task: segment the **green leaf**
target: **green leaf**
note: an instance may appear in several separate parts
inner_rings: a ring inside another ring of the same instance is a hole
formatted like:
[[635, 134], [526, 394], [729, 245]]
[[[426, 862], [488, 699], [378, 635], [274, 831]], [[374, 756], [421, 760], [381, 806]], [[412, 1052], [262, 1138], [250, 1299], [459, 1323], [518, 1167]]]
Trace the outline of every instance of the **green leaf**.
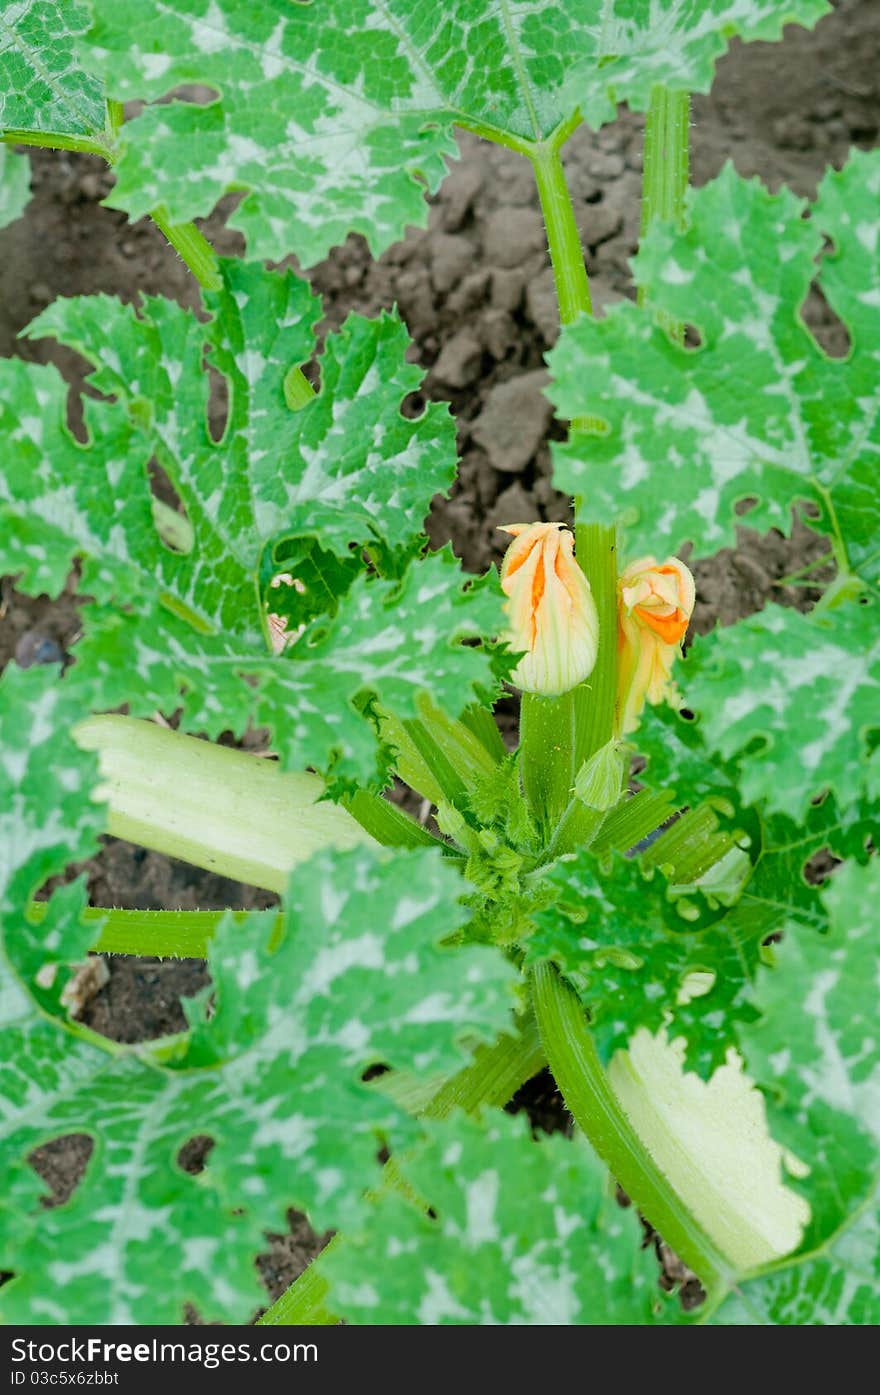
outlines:
[[0, 146], [0, 228], [4, 228], [21, 216], [31, 197], [30, 182], [31, 175], [29, 162], [26, 157], [17, 154], [5, 147]]
[[822, 933], [828, 929], [828, 918], [817, 879], [808, 880], [806, 874], [811, 859], [818, 853], [826, 851], [841, 860], [851, 858], [863, 862], [868, 858], [871, 841], [877, 830], [876, 810], [868, 804], [858, 804], [842, 810], [829, 795], [817, 805], [811, 806], [803, 822], [797, 821], [782, 813], [760, 819], [754, 845], [755, 863], [752, 875], [729, 919], [736, 925], [748, 926], [753, 937], [764, 939], [768, 936], [803, 929]]
[[[697, 325], [702, 343], [694, 350], [679, 345], [647, 314], [629, 302], [615, 306], [603, 320], [584, 319], [567, 329], [549, 359], [554, 380], [550, 393], [563, 418], [599, 417], [605, 434], [576, 433], [555, 451], [556, 486], [579, 497], [583, 521], [619, 519], [628, 527], [628, 546], [636, 555], [674, 553], [689, 539], [699, 555], [735, 543], [736, 505], [748, 498], [758, 501], [747, 517], [750, 527], [789, 530], [792, 503], [809, 499], [822, 511], [814, 527], [833, 536], [841, 559], [868, 581], [880, 576], [878, 466], [880, 459], [880, 356], [876, 333], [880, 286], [876, 239], [880, 152], [854, 152], [843, 172], [827, 174], [809, 220], [802, 217], [807, 205], [786, 190], [772, 196], [758, 181], [745, 181], [728, 165], [716, 180], [691, 195], [688, 230], [681, 234], [670, 224], [653, 224], [635, 263], [637, 281], [647, 291], [652, 312]], [[844, 359], [828, 359], [799, 316], [814, 276], [851, 332], [852, 350]], [[837, 249], [815, 268], [825, 234]]]
[[702, 738], [735, 768], [742, 798], [748, 803], [763, 800], [768, 809], [796, 814], [807, 809], [809, 801], [830, 788], [841, 805], [855, 803], [867, 785], [872, 734], [880, 730], [880, 622], [880, 602], [864, 597], [865, 605], [852, 601], [805, 615], [776, 605], [695, 643], [686, 664], [686, 701], [699, 715]]
[[829, 1241], [814, 1253], [783, 1262], [768, 1271], [745, 1280], [710, 1319], [715, 1325], [848, 1325], [874, 1327], [880, 1322], [880, 1197], [875, 1193]]
[[760, 994], [763, 1018], [744, 1033], [744, 1053], [748, 1068], [765, 1089], [775, 1136], [811, 1169], [808, 1177], [798, 1184], [810, 1203], [813, 1214], [808, 1241], [826, 1237], [872, 1189], [876, 1173], [880, 1120], [877, 1089], [880, 1082], [880, 1044], [876, 1020], [876, 982], [880, 963], [876, 929], [876, 909], [880, 886], [880, 861], [875, 857], [863, 868], [851, 862], [837, 872], [822, 895], [830, 917], [830, 931], [823, 936], [802, 932], [787, 936], [779, 950], [778, 967], [761, 975]]
[[[180, 1322], [187, 1301], [206, 1319], [246, 1319], [261, 1294], [253, 1261], [269, 1226], [282, 1225], [288, 1206], [307, 1209], [318, 1227], [352, 1221], [362, 1208], [361, 1193], [375, 1175], [380, 1144], [406, 1142], [416, 1128], [389, 1099], [361, 1084], [368, 1067], [387, 1063], [420, 1073], [454, 1069], [463, 1058], [462, 1038], [491, 1040], [509, 1024], [513, 970], [496, 951], [485, 947], [441, 948], [466, 915], [459, 903], [460, 879], [438, 851], [401, 853], [389, 862], [363, 849], [349, 854], [321, 854], [292, 878], [280, 939], [275, 911], [223, 921], [208, 947], [216, 1010], [209, 1020], [204, 999], [191, 1004], [192, 1040], [175, 1055], [149, 1048], [108, 1050], [74, 1038], [58, 1020], [36, 1019], [41, 1059], [22, 1099], [19, 1035], [7, 1029], [2, 1037], [0, 1154], [7, 1183], [0, 1209], [2, 1266], [16, 1275], [1, 1291], [6, 1321]], [[92, 1136], [95, 1147], [84, 1177], [69, 1202], [49, 1210], [39, 1206], [26, 1158], [35, 1145], [74, 1131]], [[180, 1149], [197, 1132], [214, 1140], [203, 1173], [190, 1177], [176, 1162]]]
[[[400, 401], [420, 380], [420, 371], [403, 362], [408, 339], [395, 316], [372, 322], [353, 318], [329, 342], [321, 361], [322, 391], [295, 413], [286, 406], [283, 387], [286, 372], [311, 354], [317, 304], [302, 281], [233, 262], [224, 266], [225, 288], [207, 299], [216, 317], [206, 329], [187, 311], [162, 300], [146, 300], [140, 315], [106, 298], [58, 302], [40, 317], [34, 332], [51, 332], [97, 364], [90, 383], [113, 399], [84, 402], [88, 441], [76, 441], [66, 426], [66, 390], [54, 369], [11, 360], [0, 366], [11, 466], [0, 485], [0, 567], [20, 574], [24, 590], [58, 593], [75, 558], [82, 559], [81, 588], [98, 603], [84, 610], [86, 635], [73, 676], [94, 710], [126, 704], [145, 715], [183, 705], [190, 730], [241, 733], [250, 719], [271, 727], [285, 763], [373, 781], [385, 774], [363, 706], [372, 694], [401, 716], [415, 716], [415, 695], [428, 690], [454, 713], [495, 683], [488, 654], [461, 643], [504, 629], [497, 580], [470, 584], [449, 554], [413, 565], [403, 581], [360, 578], [333, 619], [315, 626], [281, 656], [271, 654], [262, 629], [278, 590], [262, 598], [265, 582], [301, 546], [307, 583], [321, 566], [322, 588], [300, 596], [299, 622], [340, 602], [326, 584], [352, 585], [352, 547], [368, 549], [376, 566], [396, 577], [423, 545], [422, 522], [433, 493], [448, 486], [454, 473], [454, 427], [444, 406], [431, 406], [416, 422], [400, 416]], [[152, 457], [165, 469], [186, 510], [193, 545], [186, 553], [168, 547], [159, 537], [145, 465]], [[229, 387], [231, 405], [223, 438], [214, 442], [207, 426], [209, 382], [201, 362], [206, 340]]]
[[78, 748], [70, 733], [71, 725], [84, 714], [70, 685], [59, 682], [56, 667], [36, 666], [25, 671], [10, 663], [0, 678], [0, 916], [18, 914], [50, 876], [63, 869], [66, 864], [87, 859], [98, 849], [98, 837], [104, 830], [105, 810], [88, 796], [99, 780], [96, 757]]
[[685, 1065], [707, 1079], [724, 1061], [739, 1024], [754, 1019], [751, 991], [760, 942], [745, 926], [735, 928], [726, 918], [702, 930], [689, 930], [670, 897], [668, 880], [658, 871], [643, 868], [637, 861], [617, 857], [605, 868], [587, 850], [560, 860], [545, 878], [557, 897], [554, 904], [534, 914], [535, 930], [524, 942], [525, 962], [530, 965], [553, 960], [589, 1010], [590, 1023], [601, 1057], [606, 1064], [640, 1027], [654, 1033], [667, 1025], [670, 1037], [683, 1036], [686, 1044]]
[[[752, 874], [726, 921], [743, 928], [751, 939], [761, 939], [801, 926], [820, 931], [827, 929], [827, 917], [815, 878], [808, 880], [805, 872], [814, 855], [824, 850], [841, 860], [851, 857], [864, 862], [878, 823], [870, 799], [841, 806], [831, 794], [809, 803], [801, 818], [794, 818], [788, 813], [742, 808], [735, 762], [726, 762], [707, 748], [702, 721], [687, 721], [670, 709], [652, 708], [643, 718], [636, 738], [640, 749], [647, 757], [647, 770], [641, 777], [651, 788], [676, 789], [680, 800], [692, 805], [705, 800], [720, 816], [723, 828], [741, 827], [749, 839], [749, 851], [754, 863]], [[767, 690], [766, 673], [753, 691]]]
[[251, 724], [268, 727], [283, 765], [291, 770], [313, 765], [339, 785], [384, 783], [388, 754], [378, 750], [375, 727], [366, 713], [374, 698], [401, 718], [418, 717], [418, 696], [428, 694], [451, 714], [486, 693], [511, 665], [484, 644], [478, 648], [462, 641], [491, 637], [503, 629], [502, 597], [494, 571], [481, 580], [467, 577], [449, 548], [411, 565], [401, 582], [358, 578], [333, 619], [315, 621], [285, 653], [272, 655], [244, 645], [237, 636], [201, 635], [173, 615], [158, 612], [153, 620], [121, 611], [93, 624], [77, 648], [73, 679], [91, 693], [92, 705], [107, 709], [126, 701], [134, 714], [182, 706], [184, 728], [216, 737], [228, 729], [239, 735]]
[[75, 43], [89, 25], [89, 7], [79, 0], [2, 0], [0, 7], [0, 130], [62, 134], [67, 136], [102, 137], [106, 123], [102, 84], [76, 62]]
[[[396, 576], [423, 543], [422, 525], [433, 495], [450, 487], [455, 471], [455, 431], [445, 405], [432, 404], [416, 422], [400, 416], [400, 401], [420, 384], [423, 372], [403, 359], [410, 341], [396, 314], [369, 321], [353, 315], [328, 342], [320, 362], [321, 391], [297, 412], [286, 407], [283, 382], [289, 370], [312, 358], [320, 304], [303, 281], [248, 263], [222, 262], [224, 287], [204, 298], [214, 318], [207, 327], [173, 303], [149, 297], [137, 317], [131, 307], [102, 296], [56, 301], [29, 327], [31, 335], [50, 335], [84, 355], [95, 366], [89, 384], [117, 401], [87, 405], [86, 421], [95, 439], [85, 449], [69, 436], [61, 409], [62, 390], [53, 371], [9, 362], [9, 418], [5, 424], [36, 483], [24, 478], [20, 486], [28, 512], [69, 530], [68, 556], [102, 550], [141, 564], [151, 588], [159, 584], [211, 626], [248, 635], [259, 631], [253, 592], [258, 578], [272, 575], [274, 550], [298, 541], [303, 551], [316, 547], [347, 564], [358, 545], [376, 550], [378, 563]], [[180, 494], [195, 538], [190, 553], [173, 553], [158, 540], [143, 466], [154, 455]], [[209, 378], [203, 367], [204, 348], [225, 382], [230, 402], [223, 438], [215, 442], [208, 428]], [[323, 593], [310, 609], [333, 608]], [[25, 562], [33, 570], [38, 561], [27, 548]]]
[[864, 868], [851, 863], [836, 873], [824, 894], [832, 928], [825, 937], [803, 932], [788, 936], [781, 947], [778, 968], [762, 973], [759, 989], [763, 1018], [744, 1031], [744, 1054], [749, 1071], [764, 1087], [773, 1135], [804, 1165], [794, 1184], [810, 1203], [812, 1217], [799, 1253], [749, 1280], [721, 1309], [716, 1321], [731, 1322], [858, 1324], [876, 1322], [880, 1316], [880, 1256], [877, 1221], [877, 1151], [880, 1140], [880, 1046], [876, 1015], [878, 960], [876, 909], [880, 888], [880, 862], [875, 856]]
[[636, 1324], [660, 1317], [675, 1321], [675, 1301], [660, 1294], [655, 1260], [642, 1246], [637, 1215], [618, 1205], [606, 1173], [584, 1142], [555, 1135], [536, 1143], [528, 1134], [524, 1119], [488, 1112], [478, 1121], [457, 1117], [445, 1123], [428, 1125], [428, 1143], [400, 1164], [404, 1179], [423, 1203], [386, 1193], [373, 1209], [362, 1231], [325, 1255], [318, 1267], [331, 1283], [331, 1309], [355, 1324]]
[[646, 761], [646, 773], [639, 772], [638, 779], [654, 790], [668, 790], [678, 794], [680, 801], [693, 805], [697, 800], [709, 799], [717, 809], [730, 812], [738, 801], [735, 772], [714, 752], [707, 748], [701, 723], [685, 717], [673, 707], [662, 704], [645, 706], [637, 731], [629, 739]]
[[136, 0], [93, 0], [95, 24], [82, 48], [89, 67], [104, 74], [115, 98], [157, 99], [184, 83], [207, 83], [218, 97], [206, 106], [180, 102], [149, 108], [129, 125], [112, 201], [136, 218], [165, 203], [176, 223], [207, 214], [225, 191], [246, 191], [230, 222], [245, 234], [253, 256], [278, 258], [293, 249], [305, 266], [315, 263], [352, 230], [363, 234], [376, 255], [402, 236], [407, 224], [426, 222], [425, 193], [436, 190], [456, 149], [451, 130], [455, 123], [521, 146], [543, 139], [580, 110], [594, 126], [613, 118], [619, 100], [644, 110], [653, 84], [668, 82], [683, 90], [709, 90], [714, 62], [735, 32], [745, 39], [778, 37], [786, 21], [813, 22], [828, 10], [827, 0], [710, 0], [697, 8], [688, 0], [663, 0], [646, 13], [621, 0], [539, 0], [511, 5], [505, 0], [454, 0], [437, 13], [409, 0], [321, 0], [321, 4], [252, 6], [247, 0], [188, 0], [173, 7]]

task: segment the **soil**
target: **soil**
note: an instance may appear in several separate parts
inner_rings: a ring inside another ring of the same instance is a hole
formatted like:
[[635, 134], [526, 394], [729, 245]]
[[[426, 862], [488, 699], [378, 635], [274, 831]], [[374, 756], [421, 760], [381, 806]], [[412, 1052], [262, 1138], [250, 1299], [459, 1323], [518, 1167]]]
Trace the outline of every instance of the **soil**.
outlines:
[[[465, 135], [457, 163], [432, 203], [428, 229], [412, 231], [376, 262], [354, 235], [311, 275], [327, 307], [324, 331], [337, 327], [351, 310], [371, 315], [396, 303], [413, 339], [412, 357], [428, 370], [422, 389], [406, 406], [418, 414], [425, 399], [449, 401], [458, 423], [461, 476], [449, 499], [436, 499], [427, 527], [435, 546], [450, 540], [467, 568], [481, 572], [502, 553], [497, 524], [529, 518], [567, 519], [570, 502], [551, 487], [548, 441], [561, 434], [542, 395], [543, 358], [559, 331], [554, 292], [531, 170], [517, 155]], [[826, 164], [842, 165], [851, 145], [875, 146], [880, 122], [880, 7], [875, 0], [841, 0], [810, 35], [790, 26], [781, 45], [735, 43], [719, 65], [713, 93], [693, 102], [692, 176], [701, 185], [731, 159], [740, 172], [811, 197]], [[0, 233], [0, 353], [56, 363], [76, 386], [82, 363], [50, 341], [16, 338], [30, 320], [55, 297], [105, 292], [131, 301], [141, 293], [162, 294], [194, 306], [197, 298], [188, 271], [149, 220], [130, 226], [123, 215], [100, 206], [111, 180], [101, 161], [64, 152], [32, 151], [33, 199], [22, 218]], [[628, 261], [637, 245], [642, 116], [624, 111], [618, 123], [597, 133], [578, 130], [564, 152], [597, 309], [631, 293]], [[824, 543], [797, 519], [790, 539], [741, 529], [737, 548], [694, 563], [699, 595], [692, 631], [700, 633], [759, 609], [768, 598], [806, 608], [818, 593], [779, 584], [781, 579], [821, 554]], [[268, 895], [108, 838], [104, 849], [87, 867], [93, 904], [138, 908], [259, 907], [272, 903]], [[183, 1028], [180, 997], [197, 992], [207, 980], [202, 963], [110, 958], [108, 979], [84, 1008], [84, 1020], [114, 1039], [131, 1043]], [[56, 602], [20, 596], [8, 578], [0, 582], [0, 665], [56, 662], [66, 654], [79, 629], [73, 582]], [[268, 1291], [277, 1296], [321, 1246], [302, 1218], [291, 1212], [289, 1234], [269, 1237], [258, 1268]], [[66, 1198], [83, 1172], [92, 1145], [79, 1135], [41, 1149], [32, 1161], [53, 1188], [52, 1205]], [[516, 1098], [540, 1128], [565, 1126], [565, 1109], [545, 1076]], [[805, 316], [829, 353], [846, 352], [846, 333], [820, 296], [812, 293]], [[241, 253], [240, 239], [223, 226], [229, 200], [202, 227], [221, 254]], [[662, 1244], [658, 1249], [667, 1285], [683, 1276]], [[204, 1165], [207, 1141], [185, 1161], [196, 1172]]]

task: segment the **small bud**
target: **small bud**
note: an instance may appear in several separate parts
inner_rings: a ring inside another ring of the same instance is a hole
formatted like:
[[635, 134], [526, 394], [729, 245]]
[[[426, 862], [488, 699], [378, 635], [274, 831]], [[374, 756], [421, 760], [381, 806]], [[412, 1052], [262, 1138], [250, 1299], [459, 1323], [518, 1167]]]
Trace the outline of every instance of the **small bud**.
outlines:
[[637, 727], [644, 704], [674, 699], [676, 691], [671, 678], [672, 663], [679, 654], [695, 603], [694, 580], [688, 568], [678, 558], [668, 558], [661, 566], [652, 556], [632, 562], [620, 576], [618, 587], [619, 608], [618, 729], [623, 736]]
[[587, 678], [596, 663], [599, 621], [589, 582], [573, 556], [573, 534], [560, 523], [540, 523], [509, 525], [502, 528], [516, 539], [508, 548], [501, 569], [501, 586], [509, 599], [506, 606], [510, 627], [506, 638], [512, 650], [525, 653], [512, 676], [512, 682], [527, 692], [548, 696], [560, 696]]
[[611, 809], [618, 803], [629, 768], [630, 747], [613, 738], [585, 761], [577, 775], [574, 787], [575, 796], [589, 808], [601, 812]]

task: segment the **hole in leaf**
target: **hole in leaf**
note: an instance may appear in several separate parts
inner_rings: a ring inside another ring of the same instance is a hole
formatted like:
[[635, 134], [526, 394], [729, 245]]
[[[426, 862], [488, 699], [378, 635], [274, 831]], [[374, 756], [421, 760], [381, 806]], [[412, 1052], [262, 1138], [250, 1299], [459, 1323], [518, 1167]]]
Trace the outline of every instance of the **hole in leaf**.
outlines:
[[815, 852], [803, 865], [802, 874], [805, 881], [810, 885], [817, 886], [824, 884], [828, 879], [836, 867], [840, 865], [842, 860], [833, 854], [829, 847], [823, 847]]
[[267, 1249], [257, 1257], [256, 1263], [262, 1280], [272, 1300], [276, 1300], [305, 1269], [329, 1242], [334, 1232], [329, 1230], [319, 1235], [314, 1231], [303, 1213], [290, 1209], [286, 1213], [287, 1232], [266, 1232]]
[[402, 401], [400, 410], [403, 417], [410, 420], [418, 420], [423, 416], [427, 405], [426, 399], [422, 392], [416, 390], [406, 395]]
[[813, 280], [801, 313], [803, 321], [826, 355], [833, 359], [844, 359], [849, 356], [852, 346], [851, 336], [846, 326], [829, 303], [818, 280]]
[[743, 516], [755, 508], [758, 502], [757, 498], [752, 495], [736, 502], [735, 507], [735, 513], [739, 516]]
[[715, 986], [717, 975], [713, 970], [694, 970], [686, 975], [680, 986], [677, 996], [677, 1004], [684, 1005], [708, 994]]
[[209, 393], [207, 409], [207, 430], [212, 441], [217, 444], [223, 440], [227, 428], [229, 416], [230, 397], [227, 379], [212, 363], [206, 352], [203, 358], [203, 366], [209, 378]]
[[558, 1132], [571, 1136], [573, 1129], [573, 1122], [550, 1070], [546, 1067], [517, 1090], [512, 1099], [505, 1107], [505, 1111], [512, 1114], [526, 1112], [533, 1135], [540, 1133], [550, 1134]]
[[292, 366], [286, 374], [283, 383], [285, 402], [289, 410], [297, 411], [308, 405], [320, 391], [320, 382], [317, 366], [313, 363]]
[[684, 328], [684, 344], [687, 349], [697, 349], [702, 347], [704, 341], [697, 327], [691, 324], [686, 324]]
[[688, 708], [684, 707], [679, 710], [679, 715], [685, 722], [692, 722], [696, 720], [695, 712]]
[[30, 1165], [50, 1189], [50, 1193], [40, 1200], [44, 1208], [51, 1209], [64, 1204], [69, 1200], [84, 1176], [94, 1149], [94, 1141], [88, 1134], [74, 1133], [59, 1137], [39, 1146], [30, 1153], [27, 1160]]
[[185, 1172], [191, 1175], [198, 1175], [206, 1168], [208, 1156], [215, 1145], [215, 1140], [208, 1135], [200, 1134], [194, 1136], [181, 1146], [177, 1156], [177, 1164]]
[[154, 457], [147, 464], [148, 479], [153, 500], [153, 520], [161, 541], [168, 550], [180, 554], [188, 554], [193, 548], [193, 530], [182, 500], [164, 469]]
[[15, 1276], [14, 1271], [0, 1271], [0, 1289]]
[[[155, 101], [152, 105], [164, 105], [176, 102], [186, 103], [190, 105], [203, 106], [211, 105], [220, 99], [220, 91], [205, 84], [190, 83], [179, 85]], [[126, 118], [131, 119], [127, 104], [126, 109]]]
[[306, 642], [308, 647], [317, 647], [325, 638], [328, 632], [328, 627], [325, 625], [318, 625], [308, 634]]
[[363, 1083], [368, 1083], [372, 1080], [380, 1077], [387, 1073], [391, 1069], [386, 1065], [381, 1063], [371, 1065], [365, 1069], [360, 1078]]

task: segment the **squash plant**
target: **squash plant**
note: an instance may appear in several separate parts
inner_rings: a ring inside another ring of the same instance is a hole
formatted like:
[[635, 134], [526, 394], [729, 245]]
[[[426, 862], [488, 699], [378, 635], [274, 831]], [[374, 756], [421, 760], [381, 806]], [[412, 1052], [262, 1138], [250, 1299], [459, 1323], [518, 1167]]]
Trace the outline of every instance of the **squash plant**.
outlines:
[[[200, 282], [204, 314], [152, 297], [131, 308], [105, 296], [56, 300], [25, 331], [72, 347], [91, 364], [80, 435], [67, 426], [67, 387], [54, 368], [12, 359], [0, 363], [0, 566], [25, 593], [57, 595], [75, 567], [84, 631], [66, 669], [8, 667], [0, 682], [0, 1156], [0, 1305], [6, 1321], [128, 1323], [248, 1320], [261, 1301], [254, 1257], [292, 1206], [337, 1235], [264, 1322], [865, 1323], [879, 1318], [877, 1242], [876, 800], [880, 786], [878, 155], [861, 153], [825, 175], [814, 205], [725, 171], [709, 186], [687, 194], [688, 93], [706, 90], [728, 38], [777, 39], [785, 22], [815, 23], [827, 0], [450, 0], [259, 0], [4, 0], [0, 7], [0, 104], [7, 208], [21, 207], [20, 144], [94, 152], [114, 167], [111, 206], [154, 219]], [[309, 384], [320, 305], [305, 279], [264, 267], [294, 251], [307, 269], [354, 229], [379, 253], [420, 221], [455, 152], [456, 127], [511, 147], [534, 166], [564, 330], [549, 358], [552, 400], [570, 432], [554, 451], [556, 484], [576, 501], [575, 536], [522, 519], [502, 576], [468, 577], [449, 549], [427, 553], [422, 521], [456, 474], [454, 423], [442, 404], [405, 418], [400, 405], [421, 379], [397, 313], [350, 318], [326, 341]], [[728, 546], [744, 499], [750, 527], [789, 529], [794, 504], [812, 504], [811, 527], [828, 537], [837, 575], [808, 615], [774, 606], [696, 643], [676, 672], [685, 712], [668, 678], [693, 598], [678, 552]], [[647, 113], [638, 300], [594, 318], [560, 151], [578, 124], [613, 121], [619, 102]], [[283, 907], [261, 913], [129, 912], [88, 906], [82, 877], [41, 893], [107, 831], [280, 893]], [[76, 967], [91, 951], [207, 957], [212, 990], [188, 1002], [185, 1033], [120, 1047], [71, 1014]], [[574, 1137], [538, 1138], [501, 1107], [547, 1062], [578, 1127]], [[90, 1136], [91, 1158], [69, 1201], [49, 1209], [29, 1158], [39, 1145], [74, 1132]], [[707, 1298], [691, 1315], [661, 1289], [634, 1210], [619, 1207], [612, 1178], [703, 1283]], [[220, 260], [193, 222], [231, 190], [249, 258]], [[828, 359], [800, 318], [814, 278], [851, 335], [846, 357]], [[518, 749], [502, 744], [491, 708], [508, 682], [524, 687]], [[385, 797], [395, 775], [436, 808], [432, 832]], [[209, 364], [226, 380], [230, 409], [220, 440], [208, 429]], [[253, 723], [269, 731], [272, 762], [216, 744]], [[214, 1143], [200, 1175], [184, 1172], [179, 1151], [195, 1133]], [[803, 876], [810, 857], [829, 848], [844, 865], [818, 887]], [[180, 507], [153, 498], [149, 462], [165, 470]], [[625, 778], [633, 748], [647, 760], [637, 793]]]

